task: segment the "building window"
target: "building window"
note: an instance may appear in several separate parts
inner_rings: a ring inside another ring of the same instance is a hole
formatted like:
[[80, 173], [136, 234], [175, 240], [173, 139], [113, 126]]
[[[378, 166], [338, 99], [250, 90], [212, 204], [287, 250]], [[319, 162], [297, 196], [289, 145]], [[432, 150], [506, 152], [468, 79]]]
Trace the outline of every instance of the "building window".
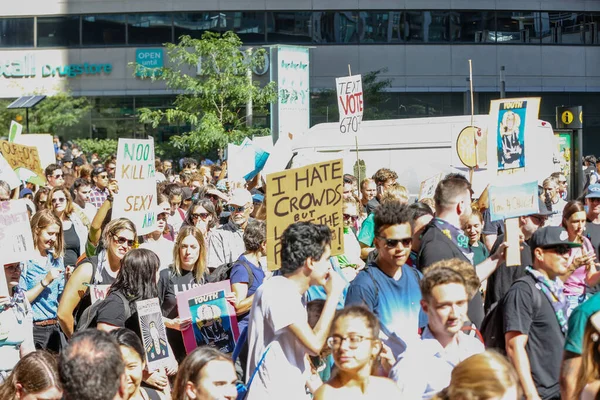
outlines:
[[495, 31], [495, 16], [494, 12], [477, 12], [461, 11], [451, 13], [450, 18], [450, 29], [452, 41], [460, 43], [485, 43], [494, 41]]
[[540, 13], [530, 12], [518, 12], [500, 11], [496, 13], [497, 17], [497, 27], [495, 37], [497, 43], [539, 43], [541, 38], [541, 30]]
[[317, 43], [358, 43], [360, 35], [358, 13], [349, 11], [342, 11], [338, 12], [317, 12], [313, 13], [314, 25], [313, 40]]
[[401, 20], [402, 14], [401, 12], [392, 12], [371, 11], [367, 12], [360, 12], [360, 21], [363, 27], [360, 42], [363, 43], [389, 43], [402, 41], [400, 34], [399, 24]]
[[267, 42], [272, 43], [310, 43], [312, 40], [311, 34], [312, 20], [312, 12], [305, 11], [297, 12], [292, 11], [288, 12], [283, 11], [281, 12], [267, 12]]
[[265, 14], [262, 12], [246, 11], [248, 12], [232, 12], [224, 11], [219, 13], [219, 27], [222, 32], [231, 31], [236, 33], [244, 43], [265, 43]]
[[0, 20], [0, 47], [32, 47], [34, 44], [34, 18], [5, 18]]
[[99, 15], [87, 15], [82, 17], [82, 27], [83, 45], [92, 46], [97, 46], [124, 45], [126, 42], [126, 15], [115, 15], [101, 14]]
[[159, 13], [155, 14], [132, 14], [128, 15], [128, 44], [139, 44], [158, 45], [172, 41], [172, 21], [171, 14], [165, 13]]
[[585, 44], [586, 31], [585, 14], [574, 12], [541, 12], [541, 26], [543, 39], [543, 43], [556, 44]]
[[65, 17], [37, 17], [37, 47], [68, 47], [79, 46], [80, 42], [80, 16], [69, 16]]
[[219, 23], [219, 14], [215, 12], [199, 12], [195, 13], [175, 13], [173, 17], [174, 19], [175, 39], [177, 43], [182, 35], [188, 35], [194, 39], [201, 39], [203, 32], [210, 31], [216, 32], [220, 30], [218, 25]]

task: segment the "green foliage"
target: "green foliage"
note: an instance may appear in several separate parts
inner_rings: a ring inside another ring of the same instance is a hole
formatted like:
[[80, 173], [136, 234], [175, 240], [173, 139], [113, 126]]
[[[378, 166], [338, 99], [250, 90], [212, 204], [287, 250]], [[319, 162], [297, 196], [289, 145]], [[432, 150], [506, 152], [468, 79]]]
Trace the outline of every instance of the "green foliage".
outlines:
[[118, 146], [118, 140], [114, 139], [77, 139], [73, 142], [77, 144], [84, 153], [87, 154], [97, 153], [100, 159], [104, 160], [112, 155], [116, 155]]
[[[91, 106], [87, 98], [83, 97], [73, 97], [67, 92], [62, 92], [48, 97], [42, 101], [29, 111], [29, 132], [34, 133], [48, 133], [55, 134], [60, 127], [69, 127], [78, 123], [84, 114], [90, 110]], [[14, 100], [0, 100], [0, 125], [4, 127], [8, 130], [11, 120], [15, 120], [20, 116], [22, 117], [21, 124], [26, 126], [25, 109], [9, 110], [5, 108]]]
[[[240, 143], [244, 137], [262, 133], [265, 130], [246, 126], [245, 105], [252, 98], [254, 113], [266, 112], [268, 104], [277, 100], [275, 84], [271, 83], [263, 87], [249, 79], [246, 74], [248, 68], [261, 67], [263, 49], [254, 50], [252, 57], [244, 57], [240, 50], [242, 43], [238, 36], [232, 32], [221, 33], [205, 32], [200, 40], [182, 36], [178, 44], [166, 44], [171, 65], [162, 68], [162, 73], [150, 77], [154, 81], [164, 81], [169, 89], [180, 92], [175, 101], [173, 108], [165, 110], [140, 109], [139, 118], [141, 123], [150, 123], [155, 128], [163, 121], [173, 124], [188, 124], [192, 127], [191, 131], [171, 138], [173, 146], [184, 151], [206, 153], [212, 149], [225, 147], [229, 143]], [[201, 59], [200, 74], [196, 75], [195, 71]]]

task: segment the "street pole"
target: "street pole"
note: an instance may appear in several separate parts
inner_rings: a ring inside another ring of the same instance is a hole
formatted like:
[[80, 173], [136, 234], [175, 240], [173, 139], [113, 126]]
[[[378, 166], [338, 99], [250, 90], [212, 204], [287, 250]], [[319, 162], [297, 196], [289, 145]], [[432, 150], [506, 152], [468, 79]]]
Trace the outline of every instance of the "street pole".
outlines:
[[500, 69], [500, 98], [502, 99], [506, 98], [506, 91], [505, 72], [505, 66], [501, 66]]

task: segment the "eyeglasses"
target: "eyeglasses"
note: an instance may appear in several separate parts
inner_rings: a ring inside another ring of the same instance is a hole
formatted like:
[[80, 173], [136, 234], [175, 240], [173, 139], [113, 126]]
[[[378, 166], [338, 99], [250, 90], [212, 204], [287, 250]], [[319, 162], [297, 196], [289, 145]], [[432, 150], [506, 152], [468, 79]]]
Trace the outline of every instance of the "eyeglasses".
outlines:
[[156, 218], [161, 221], [166, 221], [167, 219], [167, 214], [165, 213], [162, 213], [158, 214]]
[[591, 201], [589, 202], [592, 203], [596, 203], [600, 202], [600, 198], [588, 198], [587, 200]]
[[203, 219], [203, 220], [208, 218], [209, 216], [209, 214], [207, 213], [195, 213], [191, 214], [191, 216], [192, 219], [197, 219], [199, 218]]
[[548, 217], [537, 215], [530, 215], [529, 218], [537, 225], [542, 225], [546, 222], [547, 218]]
[[56, 179], [63, 178], [63, 174], [60, 174], [56, 175], [52, 175], [52, 178]]
[[51, 201], [52, 204], [61, 203], [61, 204], [65, 202], [66, 202], [66, 198], [53, 198]]
[[233, 213], [238, 212], [245, 212], [246, 210], [246, 206], [239, 206], [229, 205], [229, 211]]
[[327, 339], [327, 343], [328, 347], [332, 349], [336, 349], [340, 348], [344, 341], [348, 340], [348, 347], [352, 349], [356, 349], [364, 340], [376, 340], [376, 339], [360, 335], [355, 334], [351, 334], [345, 337], [337, 335], [332, 336]]
[[553, 246], [544, 248], [544, 250], [546, 250], [554, 252], [559, 255], [564, 255], [569, 253], [570, 251], [570, 247], [565, 245], [556, 245], [558, 246]]
[[135, 240], [130, 240], [124, 237], [116, 236], [114, 236], [114, 240], [120, 245], [126, 244], [130, 247], [134, 246]]
[[385, 241], [385, 246], [388, 248], [396, 248], [400, 242], [405, 248], [412, 246], [412, 238], [396, 239], [389, 239], [384, 237], [378, 236], [379, 238], [380, 239]]
[[22, 269], [20, 263], [16, 263], [14, 264], [8, 264], [4, 265], [4, 269], [7, 271], [11, 272], [15, 272]]
[[98, 178], [101, 179], [108, 179], [108, 175], [106, 174], [101, 174], [103, 175], [98, 175]]
[[347, 214], [343, 214], [344, 221], [345, 220], [351, 220], [352, 222], [356, 222], [358, 220], [358, 216], [354, 215]]

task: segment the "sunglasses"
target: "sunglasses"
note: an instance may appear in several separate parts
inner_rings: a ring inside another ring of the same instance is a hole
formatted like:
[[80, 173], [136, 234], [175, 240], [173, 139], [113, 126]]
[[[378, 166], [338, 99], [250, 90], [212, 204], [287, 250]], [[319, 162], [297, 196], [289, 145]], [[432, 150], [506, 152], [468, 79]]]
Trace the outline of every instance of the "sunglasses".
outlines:
[[571, 249], [570, 248], [569, 246], [563, 245], [556, 245], [558, 246], [545, 247], [544, 250], [546, 250], [554, 252], [559, 255], [564, 255], [569, 253]]
[[346, 220], [352, 220], [354, 222], [358, 220], [358, 216], [354, 215], [347, 214], [343, 214], [343, 218]]
[[59, 203], [63, 203], [66, 202], [66, 198], [54, 198], [56, 199], [52, 199], [51, 202], [53, 204]]
[[135, 240], [130, 240], [126, 238], [118, 236], [114, 236], [114, 240], [120, 245], [126, 244], [130, 247], [133, 247]]
[[167, 214], [165, 213], [160, 213], [162, 214], [158, 214], [156, 218], [161, 221], [166, 221], [167, 219]]
[[246, 210], [246, 206], [239, 206], [229, 205], [229, 211], [233, 213], [238, 212], [245, 212]]
[[106, 174], [101, 174], [103, 175], [98, 175], [98, 178], [101, 179], [108, 179], [108, 175]]
[[405, 248], [411, 247], [412, 243], [412, 238], [396, 239], [390, 239], [383, 237], [379, 236], [379, 240], [380, 239], [385, 241], [385, 246], [388, 248], [396, 248], [400, 242], [403, 246]]
[[196, 219], [200, 218], [203, 219], [203, 220], [208, 218], [209, 214], [207, 213], [195, 213], [191, 214], [191, 216], [192, 219]]
[[53, 175], [51, 176], [55, 179], [63, 178], [63, 174], [59, 174], [57, 175]]

